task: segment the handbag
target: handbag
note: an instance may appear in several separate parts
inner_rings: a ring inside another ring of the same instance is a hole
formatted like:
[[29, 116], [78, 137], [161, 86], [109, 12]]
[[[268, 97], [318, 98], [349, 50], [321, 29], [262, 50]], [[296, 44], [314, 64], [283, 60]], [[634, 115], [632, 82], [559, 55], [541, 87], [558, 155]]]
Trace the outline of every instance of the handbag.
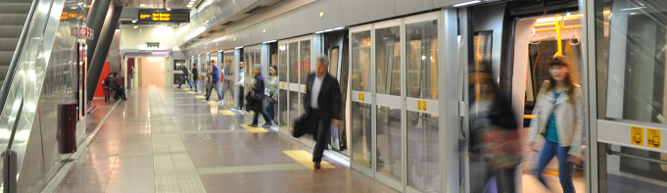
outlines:
[[308, 118], [307, 114], [305, 114], [300, 116], [296, 119], [294, 121], [293, 127], [291, 131], [292, 131], [292, 136], [296, 138], [299, 138], [304, 135], [308, 133], [307, 129], [306, 129], [308, 125]]

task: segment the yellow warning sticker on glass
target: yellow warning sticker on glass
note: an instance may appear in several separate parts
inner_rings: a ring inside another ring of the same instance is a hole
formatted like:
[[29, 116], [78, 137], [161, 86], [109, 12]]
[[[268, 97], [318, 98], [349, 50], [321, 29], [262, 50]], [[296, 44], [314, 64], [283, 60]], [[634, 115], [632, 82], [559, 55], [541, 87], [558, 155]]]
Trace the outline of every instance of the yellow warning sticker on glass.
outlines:
[[417, 108], [420, 112], [422, 109], [422, 104], [420, 100], [417, 100]]
[[632, 128], [631, 126], [631, 137], [630, 135], [631, 140], [631, 144], [640, 146], [644, 146], [644, 139], [643, 141], [644, 133], [644, 128], [642, 127], [637, 127], [633, 126]]
[[427, 111], [427, 105], [426, 101], [422, 101], [422, 107], [423, 111]]
[[661, 135], [660, 130], [656, 129], [647, 128], [647, 146], [653, 148], [661, 149]]

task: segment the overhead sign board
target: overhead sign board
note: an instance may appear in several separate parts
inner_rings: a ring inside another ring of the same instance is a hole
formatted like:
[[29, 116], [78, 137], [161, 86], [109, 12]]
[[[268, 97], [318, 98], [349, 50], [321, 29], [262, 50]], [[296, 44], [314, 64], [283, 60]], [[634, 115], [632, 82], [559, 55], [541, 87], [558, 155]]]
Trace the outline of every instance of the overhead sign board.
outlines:
[[190, 17], [190, 13], [188, 9], [173, 9], [169, 11], [161, 9], [139, 9], [138, 22], [173, 22], [182, 23], [189, 22]]

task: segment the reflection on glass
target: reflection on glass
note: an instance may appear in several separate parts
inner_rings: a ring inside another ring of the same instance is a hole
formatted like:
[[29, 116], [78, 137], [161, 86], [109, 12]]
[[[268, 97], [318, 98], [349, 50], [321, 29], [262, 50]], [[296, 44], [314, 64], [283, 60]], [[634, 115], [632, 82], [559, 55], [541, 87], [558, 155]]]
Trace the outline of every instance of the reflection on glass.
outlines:
[[423, 192], [440, 192], [440, 185], [439, 140], [439, 129], [438, 116], [423, 113], [408, 111], [407, 152], [407, 185]]
[[288, 114], [288, 102], [287, 104], [288, 98], [287, 90], [279, 89], [279, 115], [279, 119], [278, 123], [280, 128], [286, 127], [291, 119], [290, 118]]
[[275, 66], [278, 67], [279, 75], [279, 81], [283, 82], [287, 82], [287, 71], [288, 73], [287, 66], [287, 48], [286, 44], [280, 44], [278, 47], [278, 64]]
[[[491, 73], [492, 71], [491, 61], [492, 51], [492, 47], [491, 47], [493, 36], [493, 31], [486, 31], [484, 32], [476, 32], [474, 38], [474, 43], [473, 47], [474, 51], [474, 62], [468, 66], [468, 73], [471, 74], [479, 72], [486, 73]], [[478, 97], [482, 92], [481, 88], [479, 84], [469, 84], [469, 102], [473, 103], [478, 101]]]
[[306, 84], [306, 79], [311, 70], [311, 62], [310, 58], [311, 53], [310, 46], [310, 40], [305, 40], [307, 41], [301, 41], [299, 51], [300, 49], [300, 73], [301, 71], [300, 78], [300, 83], [302, 84]]
[[407, 53], [406, 57], [407, 71], [407, 97], [429, 99], [438, 99], [438, 75], [437, 52], [438, 54], [437, 20], [436, 20], [410, 24], [406, 24], [406, 35], [407, 39], [406, 44]]
[[297, 64], [298, 58], [298, 42], [289, 43], [288, 49], [289, 51], [289, 64], [288, 62], [289, 70], [289, 82], [292, 83], [298, 83], [298, 62]]
[[352, 153], [351, 158], [353, 162], [360, 164], [369, 168], [371, 167], [372, 153], [371, 147], [372, 149], [371, 116], [371, 111], [370, 104], [359, 103], [357, 102], [352, 102], [350, 111], [352, 120], [351, 121], [352, 149]]
[[400, 57], [401, 53], [400, 48], [400, 27], [396, 26], [397, 27], [384, 28], [375, 30], [375, 37], [376, 45], [375, 43], [376, 71], [376, 90], [378, 94], [401, 95], [400, 88], [401, 90], [400, 77], [401, 72], [400, 69]]
[[227, 106], [234, 107], [235, 100], [233, 95], [235, 87], [234, 85], [235, 81], [234, 80], [235, 76], [234, 69], [234, 50], [229, 50], [231, 51], [227, 51], [223, 52], [224, 57], [224, 68], [223, 66], [224, 74], [224, 87], [223, 91], [225, 100], [225, 105]]
[[377, 111], [376, 134], [377, 152], [376, 156], [377, 164], [377, 171], [390, 177], [398, 181], [402, 180], [401, 143], [401, 109], [397, 108], [384, 107], [378, 106]]
[[[667, 64], [667, 26], [664, 19], [667, 15], [667, 3], [662, 0], [595, 0], [595, 26], [597, 49], [596, 59], [597, 85], [597, 113], [599, 119], [622, 119], [650, 123], [667, 124], [667, 103], [664, 98], [667, 94], [667, 79], [665, 75]], [[655, 151], [634, 148], [630, 145], [621, 146], [598, 142], [598, 151], [603, 152], [598, 155], [600, 176], [599, 181], [599, 192], [604, 193], [639, 192], [664, 192], [667, 187], [667, 154]], [[665, 142], [658, 138], [649, 138], [647, 133], [645, 143], [655, 145]], [[604, 152], [617, 152], [626, 155], [612, 154], [604, 154]], [[604, 132], [606, 128], [598, 128], [599, 132]], [[638, 159], [630, 156], [635, 156], [644, 159]], [[664, 128], [661, 133], [665, 133]]]
[[332, 49], [329, 56], [330, 58], [330, 66], [329, 73], [333, 76], [337, 78], [338, 78], [338, 65], [339, 49], [340, 48], [336, 47]]
[[299, 106], [300, 102], [299, 101], [298, 92], [294, 91], [289, 91], [289, 104], [290, 102], [289, 109], [290, 109], [289, 118], [294, 118], [298, 117], [300, 113], [299, 110]]
[[368, 82], [370, 77], [370, 68], [371, 60], [370, 56], [371, 52], [371, 46], [370, 31], [365, 31], [363, 32], [352, 33], [350, 40], [352, 44], [352, 55], [351, 57], [352, 61], [351, 65], [352, 65], [351, 73], [352, 77], [352, 90], [359, 91], [370, 91], [368, 86]]

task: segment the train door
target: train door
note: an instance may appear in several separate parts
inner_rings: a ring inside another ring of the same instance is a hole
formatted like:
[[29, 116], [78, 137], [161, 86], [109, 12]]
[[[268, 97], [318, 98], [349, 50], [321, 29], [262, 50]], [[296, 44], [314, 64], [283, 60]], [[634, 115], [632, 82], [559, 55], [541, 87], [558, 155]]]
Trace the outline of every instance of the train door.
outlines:
[[[549, 62], [557, 55], [565, 56], [569, 64], [569, 73], [575, 83], [582, 79], [581, 48], [579, 38], [583, 35], [576, 30], [581, 28], [579, 9], [576, 1], [566, 1], [550, 4], [525, 1], [512, 1], [478, 6], [462, 10], [459, 16], [460, 26], [462, 32], [459, 44], [459, 53], [463, 53], [460, 58], [459, 67], [461, 71], [459, 76], [464, 77], [460, 83], [460, 100], [467, 104], [460, 130], [461, 142], [459, 150], [463, 156], [459, 163], [461, 167], [460, 184], [463, 192], [481, 192], [514, 185], [518, 192], [537, 192], [550, 191], [546, 188], [562, 190], [559, 178], [559, 161], [550, 162], [541, 175], [548, 186], [543, 186], [534, 173], [540, 159], [542, 147], [536, 148], [536, 152], [520, 154], [521, 149], [520, 142], [528, 139], [528, 124], [532, 116], [530, 115], [543, 81], [549, 79]], [[494, 105], [494, 99], [498, 93], [504, 93], [517, 117], [518, 131], [511, 133], [512, 137], [505, 138], [505, 144], [514, 143], [513, 149], [504, 149], [514, 160], [504, 160], [500, 162], [490, 161], [486, 158], [498, 152], [489, 152], [498, 149], [488, 148], [498, 141], [488, 140], [490, 135], [497, 137], [498, 133], [485, 123], [488, 113]], [[586, 183], [583, 170], [573, 168], [573, 185], [577, 192], [586, 192]], [[510, 162], [509, 166], [498, 169], [502, 165]], [[540, 137], [538, 143], [544, 143]]]

